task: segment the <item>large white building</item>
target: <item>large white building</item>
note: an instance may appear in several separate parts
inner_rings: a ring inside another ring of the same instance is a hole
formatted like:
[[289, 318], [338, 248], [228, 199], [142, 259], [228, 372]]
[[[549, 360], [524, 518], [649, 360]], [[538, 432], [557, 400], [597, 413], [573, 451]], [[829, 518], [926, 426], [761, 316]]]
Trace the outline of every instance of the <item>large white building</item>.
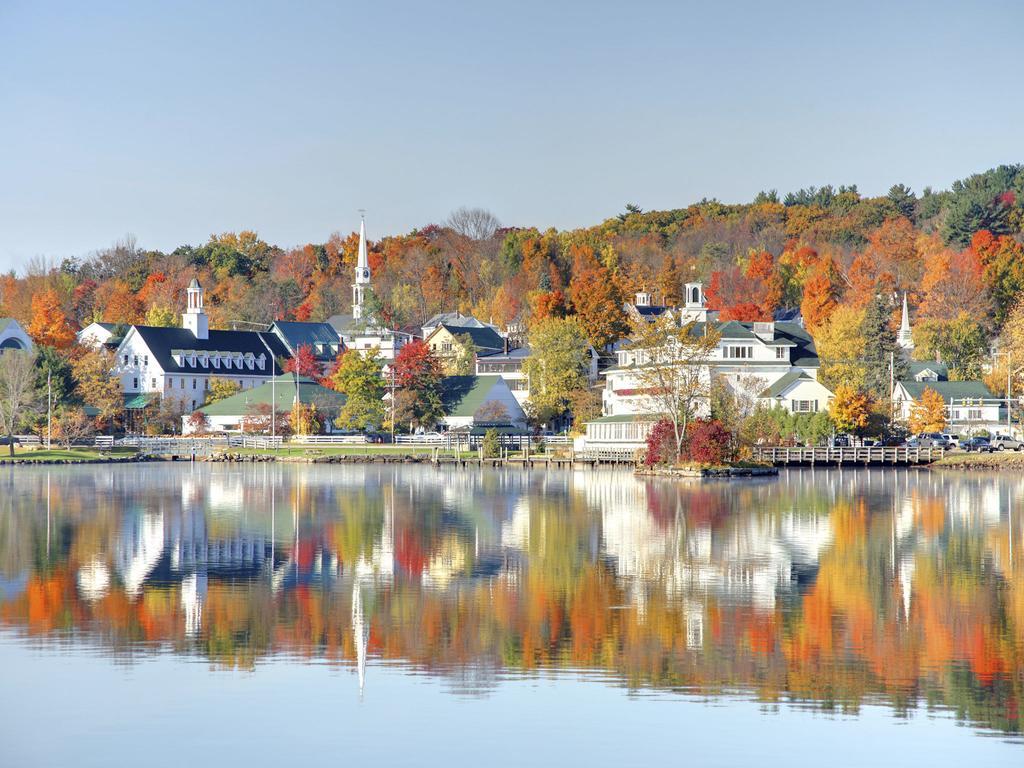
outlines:
[[[699, 283], [686, 284], [685, 303], [679, 308], [650, 306], [646, 294], [638, 294], [638, 303], [629, 307], [634, 316], [652, 320], [666, 313], [678, 324], [693, 323], [691, 333], [699, 335], [714, 331], [720, 338], [707, 363], [698, 373], [707, 385], [714, 379], [725, 383], [734, 393], [754, 404], [782, 408], [793, 413], [813, 413], [826, 410], [833, 393], [817, 380], [820, 363], [812, 338], [800, 324], [792, 322], [759, 322], [719, 321], [716, 313], [707, 309], [702, 287]], [[605, 444], [628, 449], [643, 446], [658, 407], [640, 372], [648, 361], [649, 351], [630, 347], [628, 343], [616, 352], [616, 364], [605, 371], [606, 383], [602, 395], [604, 417], [587, 425], [587, 445]], [[706, 399], [698, 404], [695, 416], [708, 416], [709, 404]]]
[[12, 318], [0, 318], [0, 352], [9, 349], [28, 351], [33, 350], [33, 344], [31, 339], [17, 321]]
[[122, 390], [130, 407], [143, 407], [156, 397], [174, 397], [181, 400], [185, 410], [191, 411], [203, 404], [212, 378], [234, 381], [243, 389], [251, 389], [281, 373], [275, 358], [288, 356], [287, 350], [277, 335], [270, 332], [211, 330], [203, 305], [203, 289], [195, 278], [187, 288], [187, 305], [180, 328], [132, 325], [116, 351], [115, 373], [120, 377]]

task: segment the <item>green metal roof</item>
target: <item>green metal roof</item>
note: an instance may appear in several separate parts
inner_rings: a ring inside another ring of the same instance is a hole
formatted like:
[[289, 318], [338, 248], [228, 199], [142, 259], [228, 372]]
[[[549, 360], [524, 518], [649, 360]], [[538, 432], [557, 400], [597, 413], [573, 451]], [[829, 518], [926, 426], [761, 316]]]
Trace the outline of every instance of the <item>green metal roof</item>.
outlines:
[[128, 393], [124, 395], [124, 408], [130, 410], [138, 410], [143, 409], [149, 405], [159, 395], [156, 393]]
[[759, 397], [764, 398], [773, 398], [781, 396], [791, 385], [798, 381], [803, 380], [812, 381], [813, 379], [802, 371], [796, 370], [786, 374], [760, 393]]
[[[229, 397], [198, 409], [209, 416], [237, 416], [246, 414], [252, 406], [271, 403], [272, 394], [275, 399], [275, 409], [279, 412], [290, 411], [295, 400], [296, 380], [290, 375], [276, 377], [273, 383], [268, 382], [252, 389], [243, 390]], [[324, 405], [340, 407], [346, 402], [345, 395], [320, 385], [310, 378], [298, 377], [299, 400], [304, 404], [314, 403], [320, 406]]]
[[492, 389], [501, 381], [501, 377], [497, 375], [481, 375], [479, 376], [450, 376], [443, 379], [441, 385], [441, 394], [442, 404], [446, 415], [450, 417], [473, 417], [478, 409], [489, 400]]
[[972, 399], [991, 399], [996, 397], [981, 380], [958, 381], [933, 381], [919, 382], [911, 380], [901, 380], [899, 383], [915, 401], [922, 396], [925, 389], [932, 389], [942, 396], [943, 400], [948, 404], [951, 400]]
[[930, 370], [936, 373], [941, 381], [948, 379], [948, 365], [944, 363], [931, 361], [908, 361], [908, 370], [911, 377], [915, 377], [926, 370]]

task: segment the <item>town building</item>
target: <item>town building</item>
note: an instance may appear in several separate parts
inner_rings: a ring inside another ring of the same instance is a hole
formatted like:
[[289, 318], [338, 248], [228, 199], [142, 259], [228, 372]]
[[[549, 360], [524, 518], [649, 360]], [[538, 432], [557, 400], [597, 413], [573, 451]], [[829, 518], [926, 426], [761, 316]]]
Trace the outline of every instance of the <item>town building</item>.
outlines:
[[0, 318], [0, 351], [4, 351], [10, 349], [26, 351], [31, 351], [34, 347], [32, 340], [18, 322], [12, 318]]
[[[707, 362], [698, 373], [707, 387], [714, 380], [724, 383], [737, 396], [755, 405], [782, 408], [792, 413], [815, 413], [826, 409], [834, 394], [817, 380], [820, 362], [811, 336], [800, 323], [719, 321], [717, 312], [708, 309], [702, 285], [698, 282], [685, 285], [684, 304], [679, 309], [648, 304], [648, 294], [638, 294], [636, 303], [628, 306], [633, 315], [651, 321], [666, 314], [678, 325], [691, 324], [690, 333], [696, 336], [716, 332], [720, 339]], [[643, 446], [653, 424], [651, 416], [658, 408], [639, 373], [649, 360], [649, 351], [632, 347], [627, 339], [616, 352], [616, 364], [604, 371], [606, 382], [602, 394], [603, 417], [587, 424], [587, 446], [606, 445], [625, 448]], [[709, 403], [705, 398], [698, 406], [694, 415], [698, 417], [709, 415]]]
[[295, 357], [300, 347], [308, 346], [322, 369], [332, 363], [343, 349], [343, 344], [339, 335], [333, 326], [328, 323], [283, 321], [274, 321], [267, 331], [277, 336], [286, 351], [288, 357]]
[[[524, 369], [524, 363], [531, 353], [528, 345], [492, 354], [481, 355], [476, 358], [476, 371], [477, 375], [488, 374], [496, 374], [505, 379], [517, 400], [525, 407], [530, 395], [529, 381]], [[589, 385], [594, 386], [598, 379], [598, 371], [599, 355], [593, 347], [588, 347], [589, 357], [587, 376]]]
[[[206, 416], [206, 428], [212, 432], [244, 432], [246, 418], [255, 421], [268, 421], [264, 431], [269, 432], [269, 419], [272, 403], [279, 418], [286, 418], [296, 402], [314, 406], [325, 423], [325, 429], [329, 432], [346, 399], [343, 394], [317, 384], [313, 379], [285, 374], [251, 389], [246, 389], [228, 397], [197, 409]], [[187, 414], [182, 419], [182, 434], [189, 434], [195, 429]]]
[[435, 314], [422, 325], [421, 330], [422, 338], [426, 339], [438, 328], [443, 325], [461, 328], [489, 328], [500, 334], [499, 326], [489, 323], [485, 323], [472, 316], [466, 315], [456, 311]]
[[76, 333], [76, 340], [79, 345], [95, 349], [112, 344], [116, 344], [120, 340], [116, 334], [118, 325], [114, 323], [100, 322], [92, 322]]
[[187, 305], [180, 328], [132, 325], [117, 348], [114, 372], [120, 378], [122, 391], [130, 408], [143, 408], [156, 397], [175, 397], [182, 401], [182, 408], [188, 413], [203, 404], [212, 379], [218, 378], [236, 382], [243, 390], [255, 388], [281, 372], [275, 358], [288, 356], [287, 349], [277, 335], [268, 332], [211, 330], [203, 306], [203, 288], [194, 278], [187, 288]]
[[507, 351], [507, 342], [499, 333], [489, 326], [478, 327], [474, 326], [453, 326], [442, 324], [436, 328], [425, 338], [425, 342], [446, 372], [454, 374], [458, 365], [462, 339], [467, 336], [475, 357], [486, 356]]
[[442, 379], [441, 397], [444, 414], [440, 424], [450, 430], [469, 429], [482, 424], [502, 424], [525, 430], [527, 419], [526, 414], [505, 380], [499, 375], [480, 375], [476, 376], [449, 376]]
[[893, 393], [893, 402], [895, 418], [908, 424], [914, 407], [920, 400], [926, 389], [932, 389], [942, 397], [946, 409], [947, 431], [957, 434], [969, 435], [983, 431], [994, 432], [1006, 432], [1004, 400], [993, 394], [982, 381], [926, 381], [903, 380], [896, 383]]
[[371, 274], [368, 258], [368, 249], [365, 231], [365, 219], [361, 219], [357, 260], [352, 287], [352, 314], [338, 314], [329, 318], [327, 322], [336, 332], [347, 349], [354, 349], [366, 354], [375, 349], [383, 361], [392, 362], [402, 347], [413, 340], [413, 334], [383, 326], [377, 318], [368, 315], [366, 305], [367, 294], [372, 291]]

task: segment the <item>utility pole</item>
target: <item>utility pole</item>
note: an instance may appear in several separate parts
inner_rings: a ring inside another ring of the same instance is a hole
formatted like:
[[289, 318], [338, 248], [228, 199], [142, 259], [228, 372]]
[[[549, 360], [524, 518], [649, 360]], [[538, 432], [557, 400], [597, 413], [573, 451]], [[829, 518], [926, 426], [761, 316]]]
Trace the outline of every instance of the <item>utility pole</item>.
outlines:
[[1012, 437], [1011, 418], [1011, 385], [1012, 363], [1012, 354], [1007, 351], [1007, 375], [1006, 394], [1007, 416], [1007, 435]]
[[892, 394], [894, 390], [894, 351], [890, 351], [890, 389], [889, 387], [890, 395], [889, 397], [890, 401], [890, 426], [895, 423], [895, 410], [893, 396]]
[[52, 371], [48, 370], [47, 373], [47, 388], [48, 404], [47, 427], [47, 450], [51, 450], [52, 420], [52, 388], [51, 381]]
[[395, 418], [396, 414], [395, 393], [395, 367], [394, 360], [392, 360], [390, 367], [390, 384], [391, 404], [390, 433], [391, 443], [394, 444], [395, 440]]

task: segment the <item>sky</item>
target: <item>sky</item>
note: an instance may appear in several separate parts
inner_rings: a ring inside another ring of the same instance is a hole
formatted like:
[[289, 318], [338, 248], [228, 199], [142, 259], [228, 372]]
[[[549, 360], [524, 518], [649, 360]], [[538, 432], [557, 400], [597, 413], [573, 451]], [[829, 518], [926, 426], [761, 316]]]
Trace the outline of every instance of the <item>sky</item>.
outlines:
[[332, 231], [353, 231], [364, 208], [371, 239], [439, 222], [460, 205], [486, 207], [506, 225], [569, 228], [599, 223], [632, 202], [646, 209], [679, 208], [706, 197], [746, 203], [761, 190], [856, 183], [863, 194], [883, 194], [895, 183], [943, 189], [959, 178], [1004, 163], [1024, 162], [1024, 112], [1018, 55], [1024, 8], [1020, 2], [602, 2], [224, 2], [55, 2], [0, 0], [0, 271], [23, 268], [30, 259], [84, 256], [132, 233], [141, 247], [165, 250], [203, 242], [213, 233], [251, 229], [281, 247], [326, 240]]

